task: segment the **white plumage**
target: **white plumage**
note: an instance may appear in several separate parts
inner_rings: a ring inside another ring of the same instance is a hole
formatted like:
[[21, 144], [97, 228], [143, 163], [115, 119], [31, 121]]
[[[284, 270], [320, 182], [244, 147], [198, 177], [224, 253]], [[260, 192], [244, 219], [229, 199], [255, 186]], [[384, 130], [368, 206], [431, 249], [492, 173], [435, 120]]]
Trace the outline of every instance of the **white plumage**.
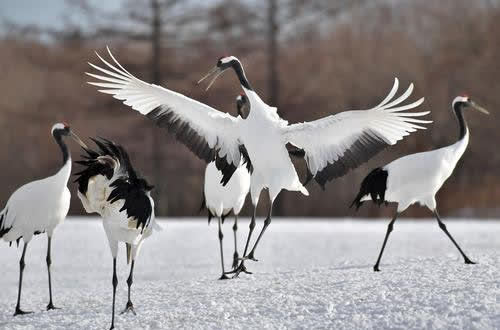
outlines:
[[453, 242], [463, 257], [465, 262], [469, 264], [473, 263], [464, 253], [447, 230], [445, 225], [441, 220], [438, 213], [435, 196], [444, 183], [450, 176], [466, 149], [469, 142], [469, 131], [464, 117], [463, 110], [469, 107], [474, 108], [484, 113], [488, 113], [487, 111], [473, 102], [466, 96], [458, 96], [453, 100], [452, 107], [457, 118], [459, 126], [459, 137], [458, 141], [448, 146], [430, 151], [407, 155], [392, 162], [381, 168], [374, 169], [362, 182], [360, 191], [351, 206], [355, 205], [358, 209], [364, 201], [371, 200], [380, 205], [385, 202], [394, 202], [398, 204], [395, 216], [389, 224], [384, 242], [377, 262], [374, 267], [374, 271], [379, 271], [379, 263], [389, 235], [393, 229], [393, 225], [399, 214], [406, 210], [411, 204], [418, 203], [425, 206], [433, 212], [440, 227]]
[[[290, 125], [277, 114], [277, 109], [264, 103], [253, 90], [238, 59], [232, 56], [219, 59], [216, 66], [202, 80], [211, 75], [216, 75], [209, 87], [223, 71], [233, 68], [250, 103], [250, 113], [246, 119], [231, 116], [173, 91], [141, 81], [125, 70], [109, 52], [114, 65], [99, 57], [107, 68], [89, 64], [102, 74], [87, 74], [100, 81], [89, 83], [101, 88], [101, 92], [112, 95], [137, 111], [155, 121], [159, 126], [168, 128], [197, 155], [208, 162], [215, 160], [218, 168], [222, 170], [224, 184], [239, 164], [242, 156], [251, 163], [253, 169], [251, 177], [251, 199], [255, 209], [262, 189], [269, 189], [271, 207], [263, 228], [252, 250], [246, 258], [254, 259], [253, 253], [263, 233], [270, 222], [272, 203], [281, 190], [299, 191], [308, 196], [308, 192], [299, 179], [286, 148], [287, 142], [303, 150], [310, 174], [323, 187], [327, 181], [343, 175], [367, 160], [385, 147], [393, 144], [415, 130], [424, 128], [418, 125], [429, 122], [413, 118], [425, 115], [429, 112], [409, 113], [404, 111], [419, 106], [424, 98], [410, 104], [399, 105], [411, 95], [413, 85], [401, 96], [392, 100], [398, 88], [397, 78], [390, 93], [377, 107], [363, 111], [349, 111], [310, 122]], [[252, 219], [247, 245], [255, 223]]]
[[2, 227], [0, 230], [8, 230], [2, 237], [3, 240], [9, 242], [22, 238], [25, 243], [29, 243], [35, 233], [46, 233], [50, 238], [56, 227], [63, 222], [69, 210], [71, 194], [67, 186], [71, 171], [71, 160], [69, 159], [60, 169], [57, 173], [49, 177], [31, 182], [24, 185], [17, 189], [10, 197], [4, 209], [0, 215], [2, 219]]
[[[216, 168], [215, 162], [210, 162], [207, 166], [205, 171], [204, 190], [204, 205], [208, 211], [209, 222], [212, 217], [216, 217], [218, 221], [218, 233], [220, 248], [222, 271], [221, 279], [228, 279], [225, 273], [222, 241], [223, 239], [221, 224], [226, 216], [233, 212], [235, 218], [233, 227], [234, 237], [233, 269], [237, 267], [239, 255], [237, 251], [237, 228], [238, 216], [245, 202], [245, 200], [250, 188], [250, 174], [242, 158], [239, 165], [229, 180], [226, 185], [221, 184], [223, 177], [222, 173]], [[243, 111], [248, 112], [248, 101], [245, 95], [240, 95], [237, 99], [237, 108], [239, 116], [243, 116]]]
[[124, 148], [108, 140], [94, 140], [99, 149], [95, 151], [88, 148], [84, 148], [87, 154], [79, 164], [86, 166], [81, 172], [77, 173], [78, 195], [87, 213], [97, 213], [103, 218], [103, 225], [108, 241], [113, 259], [113, 300], [111, 329], [114, 329], [115, 299], [116, 288], [118, 283], [116, 272], [116, 262], [118, 245], [121, 241], [126, 244], [127, 262], [131, 264], [130, 273], [127, 281], [128, 287], [128, 301], [124, 312], [130, 311], [136, 314], [131, 299], [131, 288], [135, 261], [144, 240], [150, 236], [154, 229], [160, 229], [155, 221], [154, 208], [154, 202], [150, 195], [152, 187], [142, 178], [135, 171]]
[[240, 165], [236, 170], [229, 181], [225, 186], [221, 184], [222, 174], [216, 167], [214, 162], [209, 163], [206, 168], [205, 172], [204, 191], [207, 209], [216, 217], [226, 216], [232, 212], [236, 215], [240, 213], [250, 188], [250, 175], [242, 160]]
[[398, 159], [383, 167], [390, 173], [387, 182], [387, 188], [385, 196], [385, 201], [398, 203], [398, 212], [402, 212], [411, 205], [417, 202], [431, 210], [436, 208], [435, 196], [444, 183], [451, 175], [458, 161], [462, 156], [469, 142], [469, 132], [463, 138], [452, 145], [431, 151], [413, 154]]
[[52, 298], [51, 273], [51, 241], [55, 228], [64, 221], [69, 209], [71, 195], [67, 185], [71, 172], [71, 157], [63, 137], [70, 136], [83, 145], [81, 141], [71, 130], [67, 124], [58, 123], [52, 126], [51, 134], [60, 147], [63, 155], [63, 165], [55, 175], [28, 183], [20, 187], [10, 196], [5, 207], [0, 213], [0, 238], [11, 243], [16, 240], [18, 245], [22, 237], [24, 243], [22, 255], [20, 262], [20, 272], [18, 298], [14, 315], [30, 313], [22, 310], [20, 306], [23, 273], [25, 264], [24, 259], [28, 245], [34, 235], [46, 233], [48, 237], [48, 246], [46, 259], [49, 279], [49, 303], [46, 310], [54, 309]]

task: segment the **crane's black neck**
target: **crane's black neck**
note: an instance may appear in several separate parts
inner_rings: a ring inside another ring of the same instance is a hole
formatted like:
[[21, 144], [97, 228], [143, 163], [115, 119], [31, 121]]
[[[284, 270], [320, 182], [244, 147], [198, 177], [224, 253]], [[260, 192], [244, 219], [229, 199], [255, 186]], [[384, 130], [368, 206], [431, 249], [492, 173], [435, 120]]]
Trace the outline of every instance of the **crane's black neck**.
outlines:
[[65, 142], [64, 143], [62, 132], [58, 130], [56, 130], [53, 132], [53, 136], [60, 148], [62, 152], [63, 156], [63, 165], [65, 165], [68, 160], [69, 160], [70, 156], [68, 148]]
[[240, 62], [236, 60], [234, 60], [232, 64], [232, 68], [233, 68], [240, 82], [240, 83], [245, 89], [254, 91], [250, 84], [247, 78], [246, 77], [244, 70]]
[[464, 103], [460, 102], [456, 102], [454, 106], [454, 111], [458, 121], [459, 127], [459, 140], [462, 140], [465, 136], [467, 132], [468, 128], [463, 112], [464, 108]]

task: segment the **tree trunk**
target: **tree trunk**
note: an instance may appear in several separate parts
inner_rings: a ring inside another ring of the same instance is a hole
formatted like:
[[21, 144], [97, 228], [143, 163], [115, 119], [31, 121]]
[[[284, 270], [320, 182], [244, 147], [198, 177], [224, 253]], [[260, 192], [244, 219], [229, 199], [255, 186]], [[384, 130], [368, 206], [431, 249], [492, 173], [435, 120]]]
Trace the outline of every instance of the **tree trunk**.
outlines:
[[[152, 149], [153, 171], [155, 189], [153, 191], [156, 204], [156, 211], [158, 215], [166, 216], [168, 203], [164, 188], [166, 185], [165, 178], [162, 174], [162, 135], [160, 129], [152, 129], [153, 138]], [[151, 68], [152, 80], [154, 84], [161, 85], [161, 70], [160, 66], [161, 46], [161, 31], [162, 27], [161, 16], [161, 10], [159, 0], [151, 0], [152, 19], [151, 22], [151, 45], [152, 49]]]

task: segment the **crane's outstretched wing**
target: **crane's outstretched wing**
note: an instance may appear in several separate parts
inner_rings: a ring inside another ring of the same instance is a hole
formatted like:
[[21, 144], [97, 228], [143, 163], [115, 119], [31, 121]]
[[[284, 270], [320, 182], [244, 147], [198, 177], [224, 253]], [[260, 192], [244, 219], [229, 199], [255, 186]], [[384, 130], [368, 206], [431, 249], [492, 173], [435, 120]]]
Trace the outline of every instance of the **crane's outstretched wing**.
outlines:
[[89, 63], [100, 74], [86, 73], [99, 81], [88, 83], [101, 88], [100, 92], [110, 94], [115, 98], [156, 122], [159, 127], [165, 128], [172, 133], [196, 155], [207, 162], [216, 161], [217, 168], [223, 172], [222, 184], [227, 183], [239, 164], [241, 157], [238, 136], [237, 124], [242, 117], [235, 117], [180, 94], [157, 85], [147, 83], [135, 77], [122, 67], [113, 56], [108, 47], [108, 52], [114, 64], [109, 63], [96, 53], [106, 68], [102, 68], [96, 65]]
[[417, 107], [423, 103], [424, 97], [410, 104], [399, 105], [410, 96], [413, 90], [413, 84], [399, 97], [393, 100], [398, 88], [399, 82], [396, 78], [392, 89], [385, 99], [373, 109], [348, 111], [322, 118], [314, 121], [294, 124], [286, 127], [283, 133], [286, 141], [304, 150], [309, 173], [309, 181], [312, 177], [324, 188], [325, 184], [335, 178], [345, 175], [349, 170], [357, 167], [371, 158], [386, 147], [395, 144], [404, 137], [417, 130], [426, 128], [416, 124], [432, 123], [430, 121], [413, 118], [426, 115], [430, 112], [404, 112], [408, 110]]

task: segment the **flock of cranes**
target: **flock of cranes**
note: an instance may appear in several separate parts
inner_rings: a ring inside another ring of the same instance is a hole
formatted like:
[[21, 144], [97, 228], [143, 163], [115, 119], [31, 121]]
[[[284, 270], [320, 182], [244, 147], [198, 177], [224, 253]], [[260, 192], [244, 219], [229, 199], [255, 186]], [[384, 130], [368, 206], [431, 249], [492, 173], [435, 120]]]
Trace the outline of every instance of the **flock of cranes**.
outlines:
[[[207, 90], [223, 72], [232, 69], [238, 78], [243, 92], [236, 100], [238, 116], [232, 116], [171, 90], [142, 81], [131, 74], [116, 60], [108, 48], [109, 60], [97, 55], [103, 66], [88, 63], [95, 71], [87, 74], [96, 80], [88, 83], [98, 87], [100, 92], [109, 94], [171, 132], [196, 155], [208, 163], [205, 174], [203, 205], [208, 211], [208, 219], [217, 218], [222, 271], [221, 278], [237, 277], [241, 272], [250, 273], [244, 264], [248, 260], [256, 261], [256, 249], [272, 219], [273, 202], [282, 190], [297, 191], [308, 197], [309, 193], [299, 178], [291, 160], [290, 155], [304, 158], [307, 165], [308, 181], [312, 179], [322, 186], [364, 163], [386, 147], [392, 145], [431, 122], [420, 118], [430, 112], [408, 112], [424, 103], [423, 98], [410, 103], [406, 102], [413, 90], [413, 83], [402, 95], [395, 97], [399, 87], [397, 78], [387, 96], [372, 109], [347, 111], [309, 122], [290, 124], [279, 116], [276, 109], [264, 103], [252, 87], [239, 60], [233, 56], [220, 58], [213, 69], [198, 82], [211, 77]], [[115, 326], [115, 296], [118, 283], [116, 272], [118, 244], [125, 243], [130, 273], [127, 281], [128, 299], [124, 312], [135, 312], [131, 297], [135, 261], [144, 240], [161, 227], [155, 222], [154, 203], [150, 193], [153, 188], [133, 166], [125, 148], [107, 139], [92, 139], [95, 144], [94, 150], [87, 146], [72, 130], [68, 124], [58, 123], [52, 127], [52, 136], [61, 148], [63, 163], [58, 172], [52, 176], [26, 184], [12, 194], [0, 215], [0, 238], [11, 243], [23, 240], [23, 249], [20, 261], [18, 297], [14, 315], [29, 313], [21, 309], [21, 294], [27, 247], [34, 235], [46, 233], [48, 237], [47, 262], [49, 285], [49, 300], [47, 310], [53, 309], [51, 274], [51, 241], [55, 228], [64, 221], [69, 209], [70, 195], [67, 184], [71, 174], [72, 161], [64, 137], [72, 137], [85, 152], [79, 163], [83, 168], [77, 173], [78, 196], [86, 212], [99, 214], [102, 218], [113, 261], [113, 290], [111, 330]], [[377, 204], [397, 202], [397, 211], [389, 226], [374, 270], [379, 272], [379, 264], [389, 235], [398, 216], [412, 204], [419, 203], [429, 208], [436, 216], [439, 226], [455, 245], [468, 265], [472, 263], [453, 238], [440, 218], [436, 206], [435, 195], [453, 171], [468, 144], [469, 133], [464, 114], [468, 108], [489, 113], [466, 96], [457, 96], [451, 104], [459, 124], [459, 140], [450, 146], [431, 151], [405, 156], [371, 172], [362, 182], [359, 193], [351, 205], [359, 208], [364, 201], [371, 200]], [[253, 210], [243, 254], [239, 256], [236, 238], [238, 215], [249, 191]], [[231, 270], [226, 271], [224, 265], [222, 223], [232, 211], [234, 215], [234, 251]], [[260, 194], [265, 189], [269, 192], [270, 206], [261, 230], [250, 249]]]

